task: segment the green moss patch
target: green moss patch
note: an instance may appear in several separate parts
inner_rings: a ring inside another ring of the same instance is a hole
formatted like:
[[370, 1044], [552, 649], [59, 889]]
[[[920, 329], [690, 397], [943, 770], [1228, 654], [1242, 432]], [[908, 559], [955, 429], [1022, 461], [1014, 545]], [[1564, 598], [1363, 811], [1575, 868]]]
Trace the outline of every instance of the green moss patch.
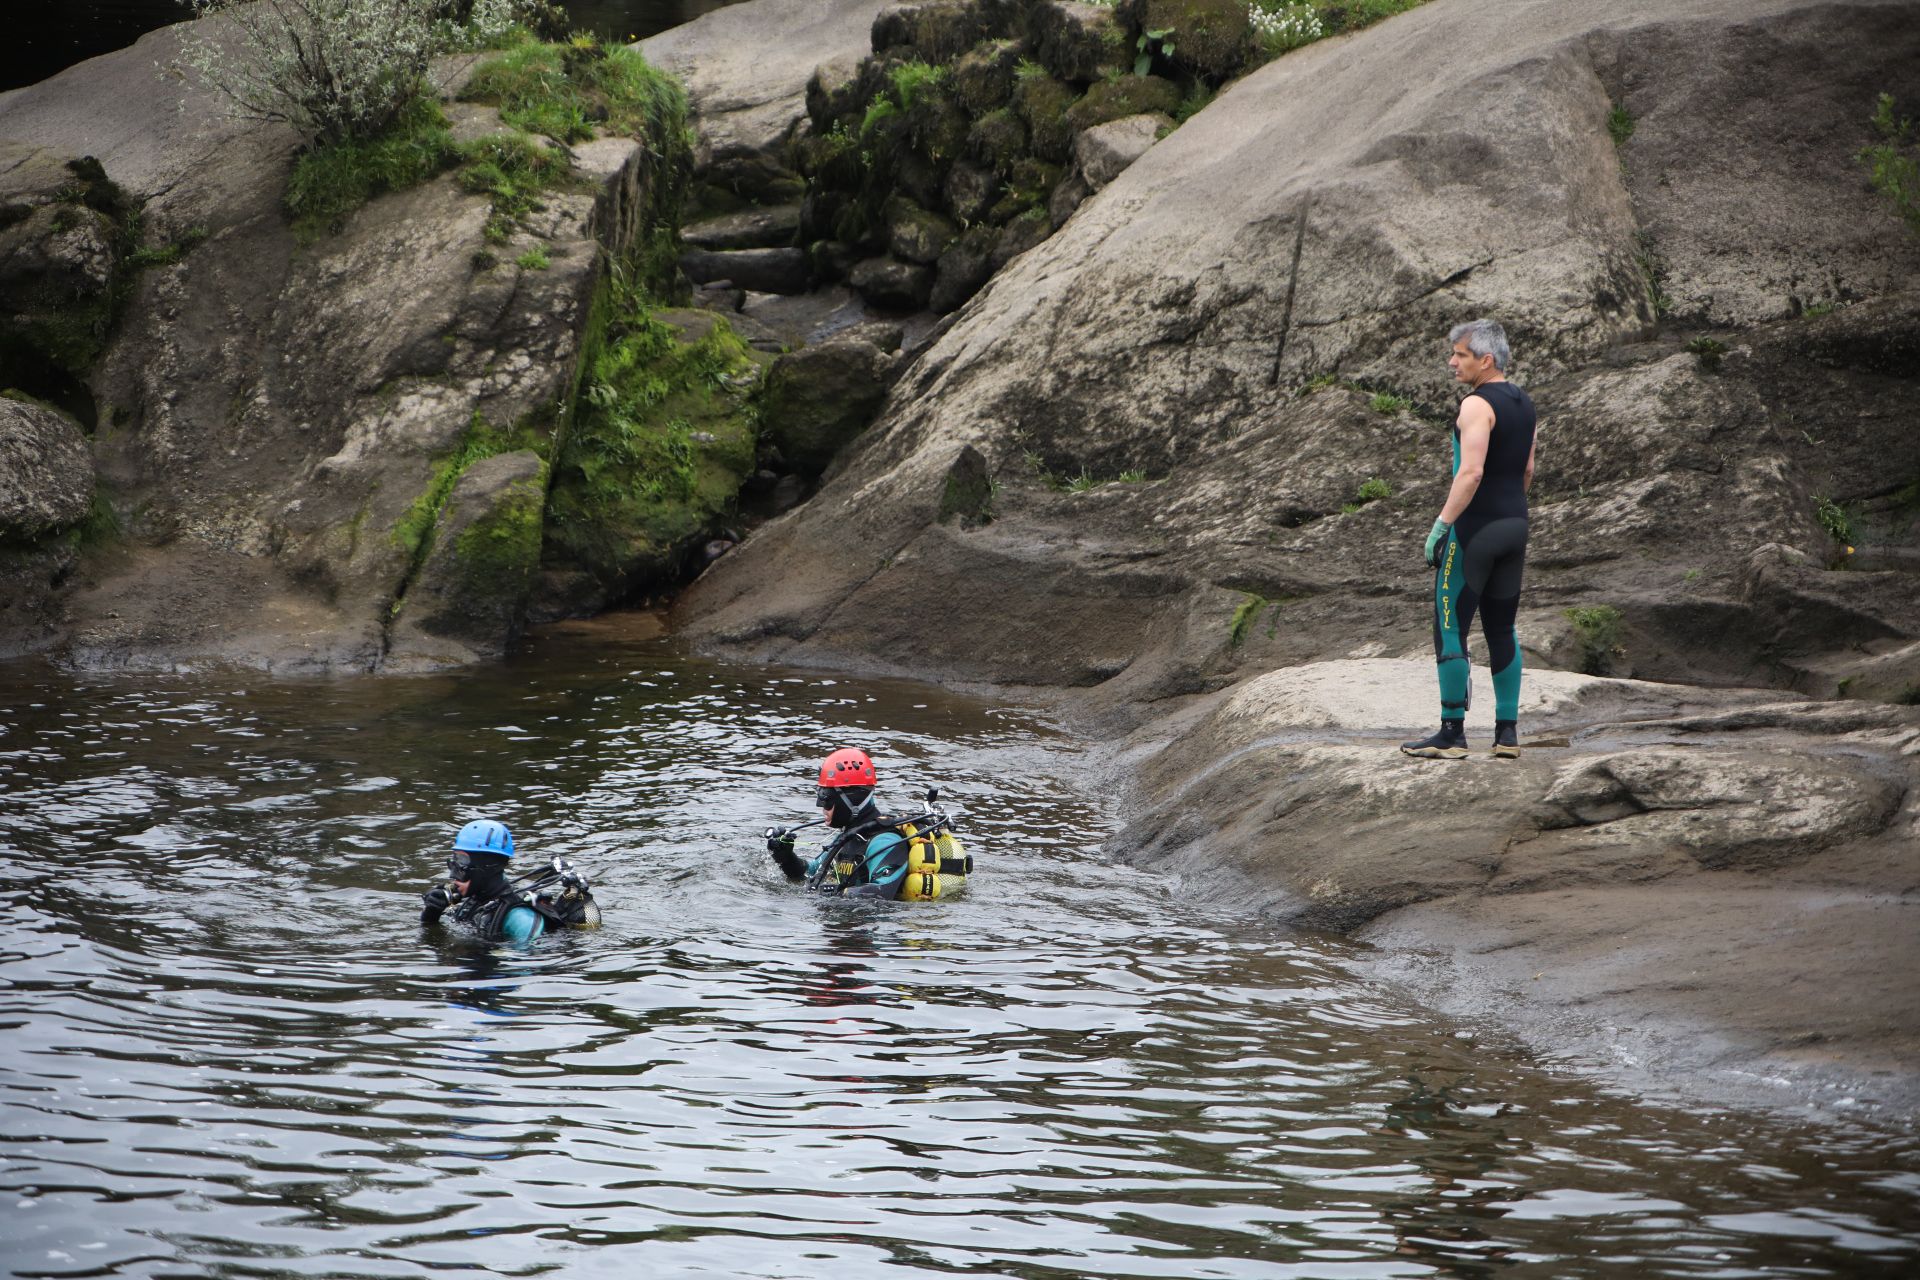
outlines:
[[427, 488], [418, 496], [392, 532], [393, 543], [403, 549], [415, 566], [422, 562], [431, 545], [432, 534], [447, 501], [462, 474], [477, 461], [498, 454], [530, 449], [545, 458], [548, 446], [544, 437], [528, 427], [498, 428], [488, 423], [477, 410], [459, 444], [436, 463]]
[[754, 465], [755, 423], [750, 399], [762, 362], [719, 316], [701, 312], [653, 312], [644, 293], [615, 288], [602, 303], [610, 317], [603, 338], [587, 356], [575, 415], [556, 469], [547, 507], [546, 557], [585, 569], [615, 596], [667, 581], [677, 574], [690, 550], [712, 533]]
[[538, 475], [512, 484], [489, 512], [465, 529], [454, 544], [461, 596], [475, 598], [504, 597], [510, 600], [523, 600], [538, 569], [543, 538], [543, 520], [546, 501], [546, 469], [543, 465]]
[[1118, 119], [1139, 114], [1161, 113], [1170, 115], [1179, 109], [1183, 96], [1179, 86], [1168, 80], [1154, 76], [1129, 76], [1094, 84], [1082, 99], [1068, 110], [1066, 115], [1073, 128], [1083, 130]]
[[1045, 76], [1027, 76], [1019, 79], [1015, 89], [1015, 99], [1020, 116], [1026, 126], [1033, 153], [1043, 159], [1053, 163], [1066, 163], [1071, 155], [1074, 127], [1067, 115], [1077, 99], [1074, 90], [1058, 80]]

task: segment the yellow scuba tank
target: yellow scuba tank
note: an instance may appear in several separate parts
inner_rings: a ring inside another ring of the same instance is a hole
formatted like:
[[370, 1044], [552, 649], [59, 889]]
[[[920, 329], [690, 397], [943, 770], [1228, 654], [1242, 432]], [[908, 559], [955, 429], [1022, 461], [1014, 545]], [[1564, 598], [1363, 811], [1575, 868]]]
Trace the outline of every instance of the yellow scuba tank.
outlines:
[[909, 838], [907, 867], [899, 895], [901, 900], [916, 901], [952, 897], [964, 891], [972, 865], [971, 856], [965, 854], [956, 838], [948, 831], [942, 830], [930, 835], [922, 834], [910, 823], [901, 825], [900, 832]]

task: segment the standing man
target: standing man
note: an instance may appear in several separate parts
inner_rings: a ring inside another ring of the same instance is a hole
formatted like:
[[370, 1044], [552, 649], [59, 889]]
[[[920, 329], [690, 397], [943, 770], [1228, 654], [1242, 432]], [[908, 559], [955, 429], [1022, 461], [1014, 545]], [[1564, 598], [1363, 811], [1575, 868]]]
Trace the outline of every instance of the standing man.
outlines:
[[1433, 736], [1401, 745], [1406, 756], [1458, 760], [1469, 754], [1463, 721], [1470, 701], [1470, 675], [1466, 639], [1477, 609], [1488, 646], [1496, 704], [1493, 756], [1519, 757], [1516, 722], [1523, 669], [1515, 629], [1528, 531], [1527, 492], [1534, 474], [1536, 413], [1528, 395], [1504, 377], [1511, 353], [1504, 331], [1495, 320], [1477, 319], [1454, 327], [1449, 334], [1452, 350], [1448, 362], [1455, 380], [1469, 387], [1453, 429], [1454, 475], [1448, 497], [1425, 542], [1425, 561], [1436, 569], [1434, 635], [1440, 689], [1441, 727]]

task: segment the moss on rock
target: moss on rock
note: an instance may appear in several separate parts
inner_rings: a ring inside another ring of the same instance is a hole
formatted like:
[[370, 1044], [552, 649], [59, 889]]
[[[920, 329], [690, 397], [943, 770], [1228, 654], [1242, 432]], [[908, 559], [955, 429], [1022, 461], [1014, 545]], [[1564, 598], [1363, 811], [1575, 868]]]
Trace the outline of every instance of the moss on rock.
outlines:
[[519, 476], [510, 481], [486, 513], [476, 518], [454, 541], [460, 588], [468, 597], [508, 597], [523, 602], [531, 591], [538, 572], [543, 536], [547, 470], [543, 461], [532, 474]]
[[887, 242], [891, 251], [900, 259], [925, 264], [935, 262], [960, 230], [951, 220], [903, 197], [895, 197], [886, 207]]
[[1026, 154], [1028, 141], [1026, 126], [1013, 109], [1004, 108], [989, 113], [976, 121], [969, 135], [968, 146], [973, 157], [994, 172], [1004, 175], [1010, 173], [1015, 163]]
[[908, 124], [913, 145], [917, 153], [943, 170], [964, 152], [970, 131], [970, 117], [951, 88], [941, 86], [922, 95], [908, 113]]
[[1170, 30], [1167, 40], [1174, 46], [1173, 60], [1217, 84], [1240, 72], [1253, 51], [1254, 42], [1248, 6], [1245, 0], [1123, 0], [1117, 9], [1121, 20], [1138, 31]]
[[645, 297], [629, 294], [609, 298], [610, 321], [603, 340], [586, 356], [580, 397], [558, 461], [548, 502], [545, 560], [587, 571], [610, 600], [670, 583], [731, 509], [742, 481], [754, 468], [755, 424], [749, 398], [768, 357], [750, 349], [718, 314], [698, 311], [650, 311]]
[[1063, 82], [1044, 75], [1031, 75], [1020, 79], [1014, 92], [1019, 114], [1027, 129], [1033, 154], [1052, 163], [1063, 164], [1070, 160], [1074, 127], [1069, 118], [1070, 109], [1075, 106], [1076, 92]]
[[[92, 158], [65, 159], [49, 151], [15, 142], [0, 145], [0, 297], [0, 375], [31, 390], [47, 390], [51, 381], [84, 380], [104, 350], [132, 275], [126, 263], [140, 236], [138, 209]], [[37, 369], [58, 370], [58, 378], [36, 377]]]
[[1128, 76], [1094, 85], [1066, 114], [1074, 130], [1084, 130], [1122, 118], [1145, 114], [1170, 114], [1178, 109], [1182, 96], [1180, 88], [1171, 81], [1157, 76]]
[[962, 104], [976, 118], [1007, 105], [1011, 99], [1016, 68], [1020, 59], [1020, 47], [1014, 40], [984, 41], [957, 60], [952, 70], [954, 90]]

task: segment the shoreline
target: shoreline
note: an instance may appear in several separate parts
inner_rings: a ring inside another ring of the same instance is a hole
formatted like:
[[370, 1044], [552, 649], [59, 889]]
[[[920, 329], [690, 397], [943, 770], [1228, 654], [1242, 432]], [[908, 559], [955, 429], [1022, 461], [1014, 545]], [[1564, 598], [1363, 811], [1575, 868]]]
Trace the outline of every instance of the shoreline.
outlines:
[[[1920, 984], [1899, 957], [1914, 950], [1914, 898], [1897, 837], [1868, 854], [1843, 844], [1792, 865], [1763, 870], [1701, 869], [1681, 877], [1513, 888], [1490, 872], [1480, 884], [1428, 885], [1409, 900], [1335, 932], [1364, 949], [1358, 969], [1465, 1027], [1513, 1041], [1546, 1068], [1566, 1067], [1638, 1097], [1910, 1131], [1920, 1119]], [[1073, 690], [1055, 690], [1050, 701], [1064, 728], [1095, 750], [1097, 785], [1123, 794], [1120, 860], [1177, 877], [1201, 896], [1242, 899], [1263, 917], [1286, 926], [1319, 928], [1295, 878], [1276, 873], [1274, 848], [1227, 858], [1212, 840], [1197, 840], [1170, 854], [1141, 841], [1134, 829], [1155, 801], [1144, 779], [1160, 751], [1192, 740], [1232, 689], [1159, 713], [1144, 705], [1098, 710]], [[1528, 763], [1564, 773], [1573, 768], [1571, 739], [1628, 732], [1635, 721], [1582, 727], [1572, 707], [1536, 717]], [[1495, 762], [1434, 763], [1400, 758], [1391, 733], [1366, 742], [1305, 728], [1295, 736], [1319, 740], [1326, 750], [1377, 752], [1386, 773], [1503, 768]], [[1761, 692], [1670, 686], [1673, 697], [1732, 701]], [[1117, 713], [1139, 725], [1121, 742], [1111, 732]], [[1630, 716], [1630, 695], [1607, 709]], [[1566, 673], [1528, 673], [1538, 685]], [[1240, 750], [1257, 757], [1262, 745], [1254, 740]]]

